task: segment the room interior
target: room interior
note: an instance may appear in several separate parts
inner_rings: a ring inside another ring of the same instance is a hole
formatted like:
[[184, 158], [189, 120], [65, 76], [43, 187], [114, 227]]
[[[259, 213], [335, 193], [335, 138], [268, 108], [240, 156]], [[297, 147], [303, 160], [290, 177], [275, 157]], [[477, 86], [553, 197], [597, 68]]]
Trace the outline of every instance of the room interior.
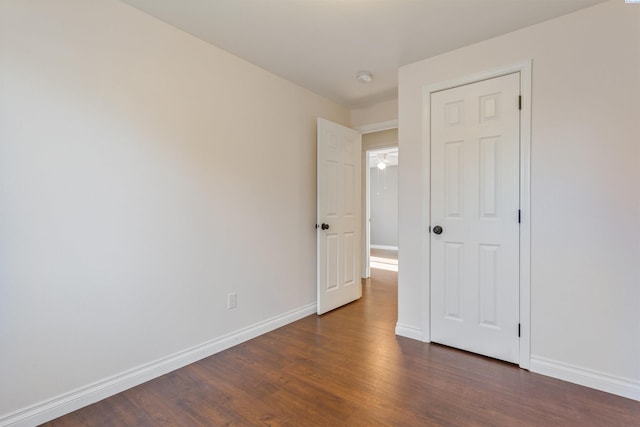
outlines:
[[[76, 0], [6, 0], [0, 6], [0, 426], [36, 426], [316, 314], [316, 122], [318, 116], [364, 133], [397, 128], [401, 163], [398, 169], [398, 264], [396, 337], [424, 345], [430, 341], [429, 260], [429, 140], [425, 93], [444, 84], [522, 66], [531, 77], [524, 101], [530, 153], [520, 179], [528, 182], [526, 267], [521, 273], [528, 295], [520, 366], [528, 371], [625, 398], [631, 411], [637, 411], [640, 399], [640, 180], [640, 5], [630, 1], [573, 0], [564, 2], [407, 2], [405, 12], [387, 2], [272, 2], [109, 0], [88, 3]], [[370, 69], [372, 83], [358, 83], [356, 74]], [[237, 308], [228, 309], [228, 294], [237, 295]], [[368, 32], [369, 24], [385, 31]]]

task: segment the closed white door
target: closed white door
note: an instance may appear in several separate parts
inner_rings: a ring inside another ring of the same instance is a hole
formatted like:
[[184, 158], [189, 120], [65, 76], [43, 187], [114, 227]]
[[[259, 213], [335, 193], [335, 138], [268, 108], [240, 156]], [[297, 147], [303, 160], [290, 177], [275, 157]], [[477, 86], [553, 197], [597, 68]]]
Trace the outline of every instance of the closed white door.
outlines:
[[362, 294], [360, 275], [361, 252], [361, 134], [356, 131], [320, 118], [317, 124], [317, 264], [318, 271], [317, 282], [317, 313], [322, 314], [360, 298]]
[[431, 97], [431, 335], [432, 341], [515, 363], [519, 361], [519, 170], [520, 128], [519, 100], [520, 74], [516, 73], [434, 93]]

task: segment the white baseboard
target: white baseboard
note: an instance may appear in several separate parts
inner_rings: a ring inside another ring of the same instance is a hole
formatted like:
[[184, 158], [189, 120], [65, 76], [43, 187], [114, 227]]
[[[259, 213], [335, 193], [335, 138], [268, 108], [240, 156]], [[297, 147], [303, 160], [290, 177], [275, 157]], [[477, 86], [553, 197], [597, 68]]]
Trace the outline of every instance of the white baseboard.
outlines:
[[424, 341], [423, 336], [422, 329], [399, 323], [397, 323], [395, 330], [396, 335], [420, 341]]
[[271, 318], [179, 352], [107, 378], [9, 414], [0, 416], [0, 427], [31, 427], [51, 420], [118, 393], [222, 351], [312, 314], [316, 313], [316, 304], [313, 303]]
[[599, 390], [635, 400], [640, 401], [640, 382], [630, 379], [615, 376], [605, 373], [569, 364], [538, 356], [531, 355], [530, 371], [580, 385]]
[[371, 244], [370, 247], [372, 249], [386, 250], [393, 251], [398, 251], [398, 246], [381, 245], [377, 245]]

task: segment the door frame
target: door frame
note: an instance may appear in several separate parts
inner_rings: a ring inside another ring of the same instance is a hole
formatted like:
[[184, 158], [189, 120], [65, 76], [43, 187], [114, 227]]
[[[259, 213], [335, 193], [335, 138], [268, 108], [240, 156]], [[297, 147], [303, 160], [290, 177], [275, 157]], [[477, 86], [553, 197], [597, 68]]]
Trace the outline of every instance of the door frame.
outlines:
[[[369, 221], [370, 213], [370, 184], [369, 173], [364, 173], [363, 185], [362, 210], [363, 217], [362, 220], [362, 268], [361, 276], [365, 279], [370, 277], [370, 225]], [[354, 128], [355, 130], [360, 131], [362, 135], [372, 133], [398, 128], [398, 119], [388, 121], [370, 124]], [[397, 140], [395, 143], [384, 143], [369, 147], [362, 146], [362, 160], [363, 170], [369, 171], [369, 152], [389, 148], [399, 147]]]
[[[422, 118], [423, 175], [424, 188], [431, 189], [431, 163], [430, 153], [431, 149], [431, 93], [440, 91], [518, 72], [520, 73], [520, 91], [522, 98], [520, 117], [520, 198], [521, 221], [520, 225], [519, 290], [520, 339], [519, 356], [519, 366], [524, 369], [529, 369], [530, 361], [530, 341], [531, 331], [530, 306], [531, 302], [530, 287], [530, 270], [531, 258], [530, 253], [531, 231], [530, 186], [531, 152], [531, 100], [532, 60], [530, 59], [502, 67], [429, 85], [424, 87], [422, 95]], [[431, 206], [430, 193], [423, 196], [423, 210], [425, 214], [424, 231], [422, 242], [426, 255], [423, 271], [424, 282], [423, 286], [422, 335], [425, 342], [431, 342], [431, 303], [430, 299], [431, 289], [431, 268], [430, 264], [431, 256], [429, 228], [431, 221]]]

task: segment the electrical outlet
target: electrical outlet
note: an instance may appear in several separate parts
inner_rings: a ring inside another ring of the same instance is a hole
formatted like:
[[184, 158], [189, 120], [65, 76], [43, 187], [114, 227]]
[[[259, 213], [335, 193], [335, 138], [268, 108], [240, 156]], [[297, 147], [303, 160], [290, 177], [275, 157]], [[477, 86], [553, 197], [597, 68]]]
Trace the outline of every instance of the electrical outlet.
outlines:
[[227, 304], [227, 308], [229, 309], [233, 309], [237, 307], [237, 295], [234, 291], [234, 293], [229, 293], [228, 295]]

